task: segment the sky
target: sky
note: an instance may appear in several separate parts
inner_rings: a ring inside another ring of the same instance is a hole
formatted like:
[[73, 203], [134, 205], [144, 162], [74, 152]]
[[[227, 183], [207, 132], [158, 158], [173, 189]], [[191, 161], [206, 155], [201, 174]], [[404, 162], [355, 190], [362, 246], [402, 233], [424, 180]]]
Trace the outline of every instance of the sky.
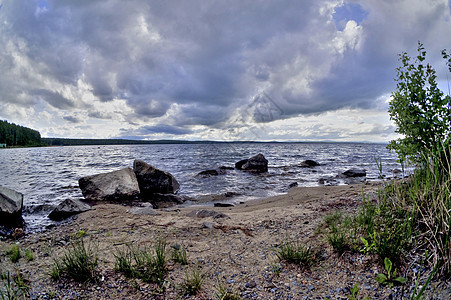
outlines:
[[39, 130], [43, 137], [212, 140], [385, 142], [398, 137], [387, 112], [389, 99], [396, 86], [396, 69], [400, 64], [398, 54], [405, 51], [415, 57], [419, 40], [425, 46], [428, 61], [436, 69], [440, 86], [447, 95], [451, 76], [440, 53], [444, 48], [451, 50], [451, 0], [355, 0], [341, 1], [319, 0], [310, 1], [226, 0], [222, 1], [186, 0], [165, 1], [161, 0], [0, 0], [0, 119]]

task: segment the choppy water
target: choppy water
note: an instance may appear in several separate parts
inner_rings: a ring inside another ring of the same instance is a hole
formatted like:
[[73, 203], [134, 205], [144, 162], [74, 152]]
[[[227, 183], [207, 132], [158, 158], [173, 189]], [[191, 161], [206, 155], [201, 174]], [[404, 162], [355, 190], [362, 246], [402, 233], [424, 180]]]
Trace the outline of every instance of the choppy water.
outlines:
[[[320, 178], [335, 176], [350, 168], [362, 168], [367, 170], [367, 179], [376, 180], [379, 175], [379, 170], [374, 157], [381, 160], [384, 175], [392, 177], [392, 170], [402, 168], [396, 162], [396, 155], [388, 152], [383, 144], [304, 143], [235, 143], [233, 144], [166, 144], [144, 145], [86, 146], [7, 149], [0, 150], [0, 184], [20, 192], [24, 194], [24, 217], [28, 230], [35, 231], [53, 223], [46, 216], [53, 207], [66, 198], [83, 197], [77, 186], [79, 177], [111, 171], [126, 167], [132, 167], [133, 159], [141, 159], [158, 168], [169, 172], [174, 175], [181, 185], [180, 195], [194, 197], [231, 192], [237, 193], [241, 199], [269, 196], [286, 192], [289, 184], [296, 182], [301, 186], [316, 186]], [[225, 166], [233, 167], [235, 162], [252, 156], [259, 153], [263, 153], [269, 162], [269, 173], [260, 175], [256, 175], [236, 170], [228, 170], [227, 174], [205, 178], [196, 176], [200, 171]], [[318, 162], [322, 165], [311, 169], [300, 167], [300, 163], [308, 158]]]

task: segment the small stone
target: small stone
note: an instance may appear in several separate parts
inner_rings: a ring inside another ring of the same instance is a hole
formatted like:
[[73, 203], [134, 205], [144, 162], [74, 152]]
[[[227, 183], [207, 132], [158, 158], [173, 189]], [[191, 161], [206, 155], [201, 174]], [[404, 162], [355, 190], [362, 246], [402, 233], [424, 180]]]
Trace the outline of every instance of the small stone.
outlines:
[[203, 228], [212, 229], [213, 227], [213, 223], [209, 222], [203, 222]]

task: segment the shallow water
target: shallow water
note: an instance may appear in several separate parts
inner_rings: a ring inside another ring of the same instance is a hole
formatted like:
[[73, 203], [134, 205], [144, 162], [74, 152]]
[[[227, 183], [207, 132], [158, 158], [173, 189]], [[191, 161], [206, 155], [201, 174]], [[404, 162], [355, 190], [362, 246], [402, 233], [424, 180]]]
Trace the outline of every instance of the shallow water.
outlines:
[[[376, 180], [380, 174], [375, 158], [381, 159], [384, 175], [388, 177], [392, 176], [392, 170], [402, 168], [396, 161], [396, 155], [387, 151], [385, 145], [375, 144], [308, 143], [232, 143], [228, 144], [170, 144], [56, 147], [9, 149], [0, 149], [0, 184], [20, 192], [24, 194], [24, 217], [29, 231], [38, 231], [53, 223], [47, 216], [52, 207], [67, 198], [78, 198], [83, 196], [78, 188], [78, 179], [83, 176], [112, 171], [126, 167], [132, 167], [133, 159], [141, 159], [158, 168], [173, 174], [181, 185], [179, 195], [197, 198], [201, 196], [231, 192], [237, 193], [240, 200], [274, 195], [286, 192], [289, 184], [296, 182], [301, 186], [316, 186], [320, 178], [333, 177], [351, 168], [362, 168], [367, 170], [367, 180]], [[204, 178], [195, 175], [204, 170], [212, 169], [222, 166], [234, 166], [235, 162], [252, 156], [259, 153], [263, 153], [269, 162], [269, 173], [257, 175], [235, 170], [228, 170], [225, 175]], [[320, 166], [313, 168], [302, 168], [299, 164], [308, 158], [319, 162]]]

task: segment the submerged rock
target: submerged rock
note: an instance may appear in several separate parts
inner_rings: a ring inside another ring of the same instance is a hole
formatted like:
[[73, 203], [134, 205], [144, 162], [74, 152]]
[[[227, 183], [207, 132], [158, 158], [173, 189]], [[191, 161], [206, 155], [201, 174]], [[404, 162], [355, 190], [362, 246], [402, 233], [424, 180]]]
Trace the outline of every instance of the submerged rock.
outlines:
[[300, 165], [301, 167], [305, 167], [305, 168], [309, 167], [313, 167], [321, 165], [319, 163], [313, 160], [307, 160], [303, 161]]
[[207, 170], [199, 172], [197, 175], [198, 176], [206, 177], [213, 176], [223, 175], [227, 173], [226, 172], [225, 169], [219, 168], [217, 169]]
[[158, 169], [148, 164], [141, 160], [136, 159], [133, 164], [133, 167], [139, 186], [142, 195], [147, 195], [156, 193], [163, 194], [173, 194], [177, 193], [180, 187], [178, 182], [173, 175], [167, 172]]
[[88, 211], [92, 209], [90, 205], [81, 201], [77, 199], [67, 199], [62, 202], [54, 209], [51, 212], [48, 217], [53, 220], [59, 221], [69, 217], [73, 215]]
[[236, 163], [235, 167], [240, 170], [244, 170], [259, 173], [267, 172], [268, 170], [268, 161], [264, 156], [263, 154], [258, 154], [246, 160], [242, 160]]
[[23, 225], [22, 213], [23, 203], [23, 194], [8, 188], [0, 186], [0, 224], [3, 225], [15, 227], [19, 227]]
[[362, 169], [350, 169], [346, 171], [342, 174], [348, 177], [365, 177], [366, 175], [366, 170]]
[[106, 173], [83, 177], [79, 179], [79, 186], [85, 199], [94, 201], [111, 200], [127, 200], [136, 198], [139, 195], [140, 191], [137, 179], [134, 171], [130, 168], [125, 168], [120, 170]]

